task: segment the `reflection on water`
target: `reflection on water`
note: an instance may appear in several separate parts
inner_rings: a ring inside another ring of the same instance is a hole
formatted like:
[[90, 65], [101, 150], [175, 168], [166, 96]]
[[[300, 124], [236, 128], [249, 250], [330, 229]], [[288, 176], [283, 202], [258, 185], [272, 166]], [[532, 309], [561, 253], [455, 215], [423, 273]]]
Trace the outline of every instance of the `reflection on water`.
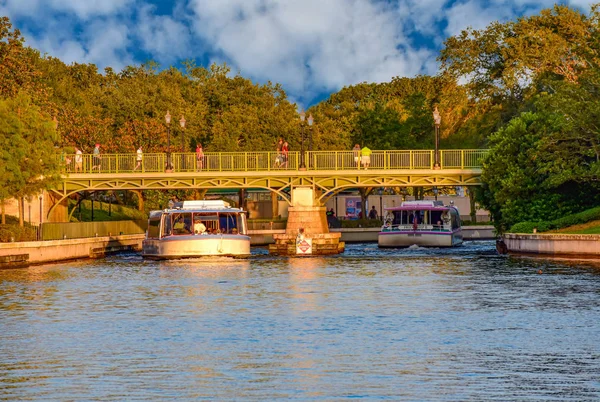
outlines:
[[600, 266], [599, 262], [504, 257], [496, 255], [493, 242], [478, 242], [455, 249], [431, 249], [379, 250], [375, 244], [350, 244], [343, 255], [329, 257], [285, 258], [269, 256], [266, 249], [255, 248], [250, 260], [208, 259], [150, 262], [134, 254], [114, 256], [107, 259], [0, 271], [0, 400], [204, 400], [341, 399], [352, 398], [402, 400], [594, 400], [600, 398], [600, 350], [598, 341], [600, 302]]

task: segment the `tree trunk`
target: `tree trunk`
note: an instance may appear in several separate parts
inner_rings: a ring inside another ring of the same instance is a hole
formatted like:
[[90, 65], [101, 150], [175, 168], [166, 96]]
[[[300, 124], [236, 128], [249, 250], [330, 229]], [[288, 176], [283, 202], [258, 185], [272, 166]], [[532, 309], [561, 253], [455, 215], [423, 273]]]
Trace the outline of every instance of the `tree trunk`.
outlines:
[[5, 225], [6, 224], [5, 209], [5, 201], [4, 199], [0, 199], [1, 218], [1, 224]]
[[361, 188], [360, 187], [359, 192], [361, 199], [361, 206], [360, 219], [366, 219], [367, 215], [367, 211], [366, 211], [368, 207], [367, 203], [368, 197], [372, 192], [374, 189], [373, 187], [369, 187], [367, 188]]
[[19, 197], [18, 199], [19, 219], [19, 226], [23, 227], [24, 225], [24, 217], [23, 219], [24, 213], [24, 197]]
[[138, 199], [138, 210], [142, 212], [144, 211], [144, 203], [143, 192], [140, 190], [132, 190], [136, 195]]
[[472, 186], [468, 188], [470, 203], [470, 212], [471, 222], [472, 224], [476, 223], [476, 213], [475, 196]]

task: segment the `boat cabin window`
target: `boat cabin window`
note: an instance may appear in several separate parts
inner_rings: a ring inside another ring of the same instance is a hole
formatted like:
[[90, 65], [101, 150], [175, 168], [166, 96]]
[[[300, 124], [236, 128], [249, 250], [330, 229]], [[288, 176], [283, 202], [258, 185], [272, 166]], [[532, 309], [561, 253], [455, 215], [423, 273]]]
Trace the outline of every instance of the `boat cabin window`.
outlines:
[[160, 234], [159, 232], [160, 224], [160, 216], [150, 218], [148, 222], [148, 232], [147, 237], [150, 238], [158, 238]]

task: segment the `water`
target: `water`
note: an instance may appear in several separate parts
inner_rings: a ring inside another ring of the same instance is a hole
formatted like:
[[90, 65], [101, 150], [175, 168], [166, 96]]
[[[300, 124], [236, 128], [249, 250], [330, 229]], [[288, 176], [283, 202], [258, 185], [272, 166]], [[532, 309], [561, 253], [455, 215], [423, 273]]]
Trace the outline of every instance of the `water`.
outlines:
[[542, 260], [496, 256], [493, 242], [474, 242], [453, 250], [379, 250], [375, 244], [348, 245], [345, 255], [322, 258], [277, 258], [268, 256], [265, 249], [254, 249], [252, 260], [189, 260], [166, 262], [145, 261], [133, 253], [105, 259], [0, 271], [0, 400], [78, 401], [83, 400], [339, 400], [343, 399], [476, 401], [491, 400], [587, 401], [600, 399], [600, 264], [588, 261]]

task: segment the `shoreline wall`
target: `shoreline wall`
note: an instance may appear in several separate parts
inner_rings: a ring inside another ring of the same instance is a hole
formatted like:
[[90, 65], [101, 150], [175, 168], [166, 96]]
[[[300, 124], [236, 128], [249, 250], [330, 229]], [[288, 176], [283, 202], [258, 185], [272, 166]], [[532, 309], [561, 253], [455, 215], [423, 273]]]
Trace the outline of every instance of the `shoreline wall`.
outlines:
[[75, 239], [44, 241], [0, 243], [0, 268], [9, 268], [62, 261], [72, 260], [84, 258], [101, 258], [108, 254], [121, 251], [133, 250], [136, 251], [141, 250], [141, 245], [144, 235], [138, 234]]
[[570, 234], [505, 234], [502, 238], [506, 252], [510, 254], [539, 254], [564, 255], [600, 256], [600, 235]]

